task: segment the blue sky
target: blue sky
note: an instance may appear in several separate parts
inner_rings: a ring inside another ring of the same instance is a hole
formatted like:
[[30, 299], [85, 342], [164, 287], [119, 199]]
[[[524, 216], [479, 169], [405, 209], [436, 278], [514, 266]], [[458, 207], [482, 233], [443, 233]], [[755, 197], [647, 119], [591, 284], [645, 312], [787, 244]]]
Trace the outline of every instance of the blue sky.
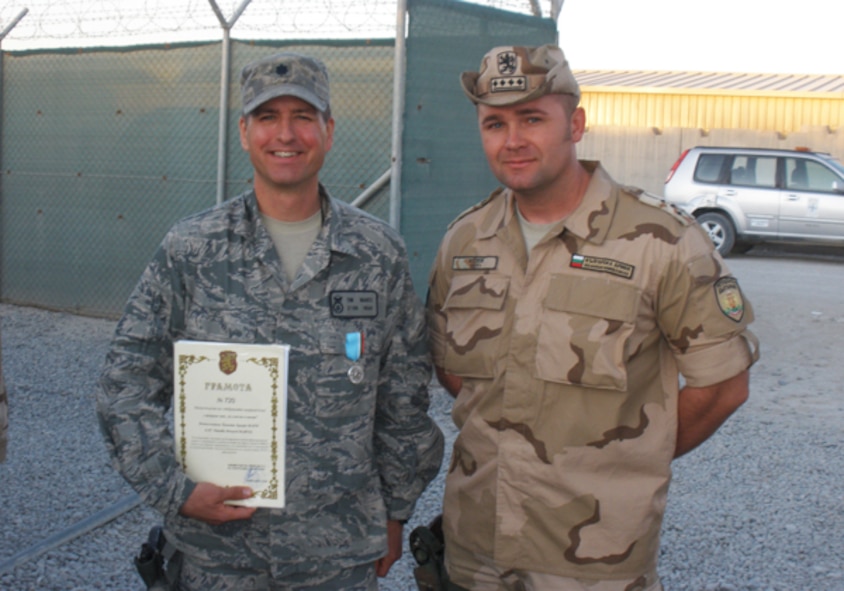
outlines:
[[844, 74], [841, 45], [844, 29], [844, 3], [840, 0], [664, 0], [565, 0], [559, 18], [560, 44], [574, 69], [625, 69], [834, 74]]

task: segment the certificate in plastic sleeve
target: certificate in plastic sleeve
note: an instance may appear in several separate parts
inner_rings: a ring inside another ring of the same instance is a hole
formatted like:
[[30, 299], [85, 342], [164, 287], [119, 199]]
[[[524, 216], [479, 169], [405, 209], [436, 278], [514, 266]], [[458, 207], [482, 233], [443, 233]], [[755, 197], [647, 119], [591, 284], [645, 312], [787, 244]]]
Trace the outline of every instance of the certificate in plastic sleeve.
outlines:
[[177, 458], [186, 474], [196, 482], [210, 482], [220, 486], [249, 486], [254, 493], [251, 498], [228, 503], [238, 505], [264, 507], [284, 507], [284, 484], [287, 385], [289, 345], [254, 345], [181, 340], [174, 344], [174, 426]]

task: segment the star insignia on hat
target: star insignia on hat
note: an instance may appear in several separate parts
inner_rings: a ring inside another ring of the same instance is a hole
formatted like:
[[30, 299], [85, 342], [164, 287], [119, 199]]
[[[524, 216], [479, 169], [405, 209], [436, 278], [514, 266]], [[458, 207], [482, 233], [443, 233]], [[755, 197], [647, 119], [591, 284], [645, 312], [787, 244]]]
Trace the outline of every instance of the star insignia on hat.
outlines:
[[526, 90], [527, 86], [527, 78], [524, 76], [514, 76], [510, 77], [493, 78], [490, 84], [490, 92], [495, 93], [499, 92], [520, 91]]

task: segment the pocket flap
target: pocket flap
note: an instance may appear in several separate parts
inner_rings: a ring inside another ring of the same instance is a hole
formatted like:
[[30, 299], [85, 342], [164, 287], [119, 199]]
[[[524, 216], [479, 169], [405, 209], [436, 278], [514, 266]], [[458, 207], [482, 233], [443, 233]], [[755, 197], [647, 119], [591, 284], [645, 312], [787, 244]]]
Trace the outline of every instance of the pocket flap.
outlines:
[[450, 286], [449, 292], [443, 305], [444, 309], [473, 309], [477, 308], [500, 311], [504, 308], [509, 285], [509, 278], [495, 275], [474, 275], [457, 275], [453, 277]]
[[564, 275], [555, 275], [551, 277], [548, 292], [545, 299], [545, 308], [551, 310], [591, 316], [625, 322], [634, 322], [641, 297], [640, 290], [633, 286], [598, 277], [575, 278]]
[[332, 355], [345, 355], [345, 335], [332, 326], [330, 327], [322, 327], [319, 331], [319, 349], [321, 353]]

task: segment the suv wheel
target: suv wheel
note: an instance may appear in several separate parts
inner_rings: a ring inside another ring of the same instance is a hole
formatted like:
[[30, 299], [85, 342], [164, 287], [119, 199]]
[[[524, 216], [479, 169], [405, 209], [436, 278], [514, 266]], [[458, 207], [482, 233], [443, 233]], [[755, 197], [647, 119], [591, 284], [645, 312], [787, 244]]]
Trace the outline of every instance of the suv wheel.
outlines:
[[725, 257], [730, 253], [735, 243], [735, 231], [731, 221], [725, 215], [715, 212], [707, 212], [700, 215], [696, 218], [701, 227], [706, 231], [719, 253]]

